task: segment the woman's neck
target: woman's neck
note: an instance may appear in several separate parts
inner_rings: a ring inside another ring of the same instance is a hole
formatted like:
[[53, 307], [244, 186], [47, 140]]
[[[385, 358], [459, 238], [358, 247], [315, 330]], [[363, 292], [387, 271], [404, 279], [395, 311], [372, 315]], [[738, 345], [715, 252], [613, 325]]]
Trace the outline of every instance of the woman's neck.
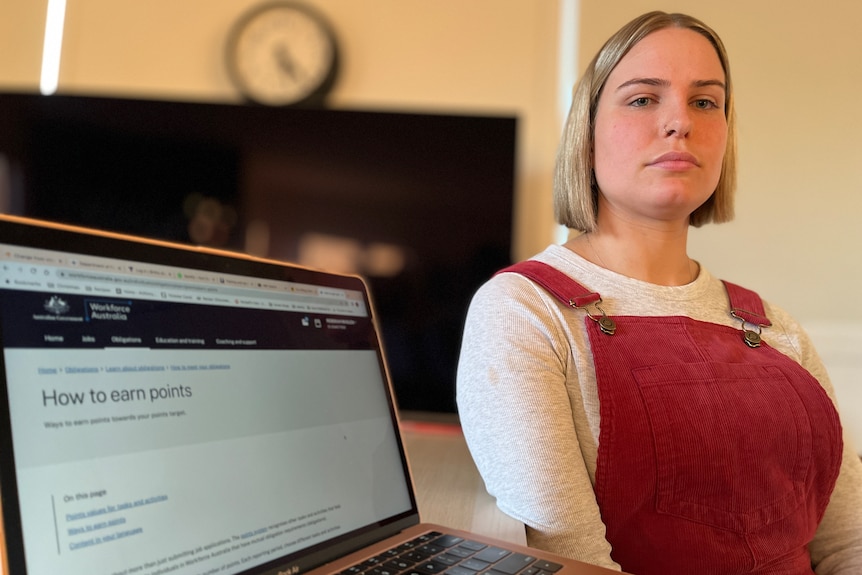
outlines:
[[659, 285], [672, 286], [685, 285], [695, 280], [699, 271], [699, 265], [686, 254], [687, 230], [657, 230], [653, 229], [621, 230], [605, 230], [599, 227], [596, 231], [582, 234], [568, 241], [565, 246], [594, 264], [628, 277]]

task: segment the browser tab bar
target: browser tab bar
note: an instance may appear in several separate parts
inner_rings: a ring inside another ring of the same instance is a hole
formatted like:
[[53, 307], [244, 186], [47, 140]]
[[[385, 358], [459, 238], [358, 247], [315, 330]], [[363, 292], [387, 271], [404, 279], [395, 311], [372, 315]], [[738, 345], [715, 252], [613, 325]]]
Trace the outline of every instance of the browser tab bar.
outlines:
[[214, 305], [292, 311], [307, 313], [333, 314], [363, 317], [369, 314], [361, 293], [347, 290], [314, 286], [196, 270], [185, 270], [163, 266], [124, 262], [95, 257], [79, 256], [71, 258], [0, 245], [0, 256], [6, 260], [3, 264], [7, 279], [4, 287], [37, 291], [55, 291], [59, 293], [87, 293], [143, 299], [198, 303], [202, 305]]

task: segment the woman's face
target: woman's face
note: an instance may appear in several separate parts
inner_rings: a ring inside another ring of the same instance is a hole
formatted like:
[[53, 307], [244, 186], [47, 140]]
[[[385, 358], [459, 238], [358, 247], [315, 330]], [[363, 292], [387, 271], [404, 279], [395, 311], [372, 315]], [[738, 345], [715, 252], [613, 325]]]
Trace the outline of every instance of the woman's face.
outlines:
[[727, 141], [727, 124], [725, 114], [725, 75], [715, 49], [705, 37], [689, 29], [667, 28], [650, 34], [636, 44], [609, 75], [598, 101], [594, 130], [593, 164], [599, 191], [599, 223], [610, 216], [647, 224], [659, 222], [688, 223], [688, 216], [712, 194], [718, 183]]

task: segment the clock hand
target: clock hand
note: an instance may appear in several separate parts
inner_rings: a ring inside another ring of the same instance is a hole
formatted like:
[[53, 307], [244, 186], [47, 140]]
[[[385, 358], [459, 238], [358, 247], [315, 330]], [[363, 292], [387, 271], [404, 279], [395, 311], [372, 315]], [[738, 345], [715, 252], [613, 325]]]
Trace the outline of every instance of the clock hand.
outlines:
[[280, 68], [294, 80], [297, 80], [297, 71], [288, 49], [283, 44], [279, 44], [275, 47], [274, 54], [276, 61]]

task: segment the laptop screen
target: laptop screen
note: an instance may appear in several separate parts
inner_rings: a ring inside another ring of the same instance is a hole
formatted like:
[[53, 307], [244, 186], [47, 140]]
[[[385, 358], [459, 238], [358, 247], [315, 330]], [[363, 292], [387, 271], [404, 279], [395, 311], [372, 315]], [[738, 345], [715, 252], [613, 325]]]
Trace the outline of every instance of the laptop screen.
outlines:
[[332, 559], [333, 554], [417, 520], [416, 508], [367, 292], [361, 279], [236, 256], [0, 219], [0, 332], [2, 339], [0, 480], [7, 556], [10, 572], [124, 575], [296, 572]]

